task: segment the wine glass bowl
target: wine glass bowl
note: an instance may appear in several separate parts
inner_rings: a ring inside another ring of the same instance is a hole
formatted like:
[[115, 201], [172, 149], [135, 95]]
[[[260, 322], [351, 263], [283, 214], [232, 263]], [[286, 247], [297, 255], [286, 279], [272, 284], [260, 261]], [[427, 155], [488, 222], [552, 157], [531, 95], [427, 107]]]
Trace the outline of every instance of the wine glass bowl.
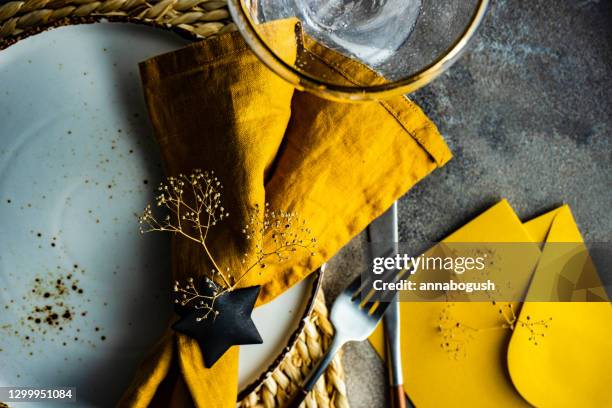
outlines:
[[[299, 89], [306, 90], [330, 99], [355, 101], [387, 98], [393, 96], [412, 92], [430, 82], [453, 64], [459, 57], [482, 20], [489, 0], [228, 0], [230, 11], [238, 28], [255, 54], [272, 70]], [[367, 83], [349, 84], [323, 76], [308, 69], [309, 65], [299, 60], [289, 60], [278, 51], [277, 39], [267, 34], [262, 28], [264, 23], [293, 17], [298, 19], [305, 34], [329, 49], [361, 63], [378, 73], [384, 80]]]

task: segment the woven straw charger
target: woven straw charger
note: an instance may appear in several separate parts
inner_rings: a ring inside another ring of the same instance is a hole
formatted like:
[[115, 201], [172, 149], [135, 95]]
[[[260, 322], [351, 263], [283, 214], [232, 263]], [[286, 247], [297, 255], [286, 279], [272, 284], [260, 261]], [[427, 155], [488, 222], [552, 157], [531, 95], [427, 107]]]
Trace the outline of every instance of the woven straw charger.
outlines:
[[[191, 41], [199, 40], [236, 30], [235, 25], [231, 21], [225, 0], [163, 0], [159, 2], [148, 2], [144, 0], [113, 0], [103, 1], [81, 0], [37, 0], [8, 2], [0, 0], [0, 51], [22, 39], [55, 27], [105, 21], [144, 24], [172, 31]], [[329, 320], [321, 283], [323, 273], [319, 270], [313, 281], [311, 297], [298, 329], [289, 337], [287, 345], [259, 379], [240, 391], [238, 407], [270, 407], [283, 406], [283, 402], [294, 392], [328, 345], [333, 334], [333, 328]], [[306, 401], [306, 407], [348, 407], [341, 357], [337, 356]]]

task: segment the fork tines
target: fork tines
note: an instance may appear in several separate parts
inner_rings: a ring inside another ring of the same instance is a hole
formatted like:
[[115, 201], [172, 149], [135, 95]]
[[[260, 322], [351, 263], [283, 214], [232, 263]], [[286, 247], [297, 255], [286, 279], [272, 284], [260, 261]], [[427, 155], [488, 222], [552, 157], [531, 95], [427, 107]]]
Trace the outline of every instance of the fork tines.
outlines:
[[377, 317], [382, 316], [389, 302], [395, 301], [395, 292], [379, 290], [374, 289], [373, 285], [375, 281], [380, 281], [381, 284], [395, 282], [400, 279], [404, 275], [405, 271], [392, 270], [386, 270], [381, 274], [377, 275], [369, 271], [362, 273], [353, 280], [345, 290], [346, 293], [351, 296], [351, 300], [360, 302], [362, 308], [369, 311], [372, 316]]

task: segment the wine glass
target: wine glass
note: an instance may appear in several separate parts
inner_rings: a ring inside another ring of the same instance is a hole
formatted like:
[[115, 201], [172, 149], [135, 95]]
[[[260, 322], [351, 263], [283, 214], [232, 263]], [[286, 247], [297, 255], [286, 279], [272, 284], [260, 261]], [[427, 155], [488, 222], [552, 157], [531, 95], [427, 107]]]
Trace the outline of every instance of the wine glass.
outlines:
[[[251, 48], [262, 61], [276, 73], [299, 89], [306, 90], [330, 99], [355, 101], [387, 98], [393, 96], [412, 92], [430, 82], [453, 64], [459, 57], [485, 15], [488, 0], [228, 0], [230, 11], [237, 26]], [[300, 22], [305, 34], [326, 47], [348, 58], [358, 61], [379, 74], [385, 80], [354, 84], [325, 77], [309, 69], [309, 64], [283, 57], [279, 51], [279, 39], [267, 34], [263, 23], [295, 16]]]

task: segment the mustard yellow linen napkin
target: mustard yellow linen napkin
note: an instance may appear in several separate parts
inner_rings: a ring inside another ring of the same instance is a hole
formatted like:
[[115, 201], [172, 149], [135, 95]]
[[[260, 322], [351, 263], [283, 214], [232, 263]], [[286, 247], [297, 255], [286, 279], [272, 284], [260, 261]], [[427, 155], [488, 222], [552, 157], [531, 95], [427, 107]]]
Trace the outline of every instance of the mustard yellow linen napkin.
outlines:
[[[224, 260], [231, 261], [239, 253], [235, 246], [223, 244], [234, 231], [239, 231], [249, 204], [261, 203], [264, 193], [262, 174], [272, 161], [284, 134], [291, 113], [290, 108], [293, 89], [260, 64], [237, 34], [231, 34], [209, 41], [200, 42], [178, 51], [145, 62], [140, 66], [143, 86], [151, 120], [167, 174], [189, 173], [196, 168], [215, 171], [225, 184], [224, 202], [233, 216], [227, 220], [231, 230], [221, 230], [221, 236], [211, 242], [218, 257], [225, 252]], [[226, 407], [236, 400], [238, 377], [237, 368], [238, 348], [231, 348], [211, 371], [204, 367], [197, 343], [186, 336], [168, 332], [143, 363], [130, 387], [120, 402], [120, 406], [147, 407], [151, 402], [159, 404], [154, 398], [158, 387], [164, 380], [167, 385], [164, 389], [172, 391], [187, 386], [195, 404], [204, 407]], [[211, 266], [205, 263], [198, 247], [173, 237], [172, 242], [172, 278], [180, 280], [200, 275], [202, 270], [210, 270]], [[268, 27], [280, 39], [287, 38], [283, 48], [279, 39], [279, 51], [286, 58], [291, 58], [297, 51], [293, 40], [294, 24], [284, 24]], [[176, 364], [178, 359], [181, 376], [170, 368]]]
[[[172, 175], [198, 168], [213, 170], [224, 183], [224, 204], [231, 214], [228, 222], [216, 229], [210, 243], [219, 263], [239, 272], [240, 255], [249, 249], [250, 242], [242, 241], [240, 233], [255, 205], [269, 202], [272, 208], [296, 212], [307, 222], [318, 242], [314, 256], [303, 254], [281, 264], [273, 264], [241, 281], [241, 286], [262, 285], [260, 303], [271, 300], [319, 266], [420, 179], [450, 159], [451, 155], [438, 131], [419, 108], [403, 97], [382, 103], [347, 105], [330, 102], [293, 90], [261, 65], [237, 33], [232, 33], [147, 61], [140, 66], [146, 100], [167, 173]], [[168, 333], [146, 361], [122, 401], [125, 406], [148, 406], [161, 382], [173, 382], [166, 377], [172, 364], [179, 364], [177, 387], [184, 381], [196, 406], [209, 408], [235, 406], [237, 390], [238, 347], [234, 347], [210, 369], [204, 368], [197, 343], [185, 336]], [[286, 56], [309, 51], [313, 68], [345, 80], [361, 80], [374, 74], [366, 68], [313, 43], [306, 47], [294, 20], [274, 22], [265, 29], [286, 43]], [[200, 248], [176, 237], [173, 241], [173, 276], [177, 279], [201, 275], [210, 269]]]
[[[594, 402], [610, 401], [607, 395], [600, 392], [612, 379], [607, 362], [611, 357], [610, 343], [605, 341], [612, 333], [612, 316], [609, 303], [569, 303], [529, 302], [522, 305], [517, 302], [492, 304], [483, 302], [450, 304], [433, 302], [401, 302], [402, 359], [404, 375], [404, 389], [417, 407], [455, 406], [460, 407], [529, 407], [530, 403], [538, 407], [575, 406], [605, 406]], [[534, 248], [524, 246], [523, 275], [515, 275], [514, 283], [535, 284], [529, 279], [546, 281], [557, 274], [542, 265], [549, 265], [539, 243], [557, 242], [561, 239], [570, 242], [582, 242], [568, 207], [562, 206], [523, 225], [507, 202], [503, 200], [447, 238], [444, 242], [503, 242], [534, 243]], [[510, 304], [518, 315], [518, 323], [553, 318], [542, 339], [535, 344], [528, 326], [517, 324], [514, 331], [501, 327], [505, 322], [498, 313], [499, 307], [505, 308]], [[460, 348], [458, 353], [449, 353], [449, 348], [441, 346], [442, 338], [438, 327], [440, 316], [447, 316], [452, 312], [452, 321], [458, 321], [465, 327], [484, 329], [477, 332], [458, 328], [453, 334], [452, 345]], [[384, 332], [379, 326], [370, 341], [380, 355], [384, 357]], [[516, 273], [515, 264], [506, 273]]]

